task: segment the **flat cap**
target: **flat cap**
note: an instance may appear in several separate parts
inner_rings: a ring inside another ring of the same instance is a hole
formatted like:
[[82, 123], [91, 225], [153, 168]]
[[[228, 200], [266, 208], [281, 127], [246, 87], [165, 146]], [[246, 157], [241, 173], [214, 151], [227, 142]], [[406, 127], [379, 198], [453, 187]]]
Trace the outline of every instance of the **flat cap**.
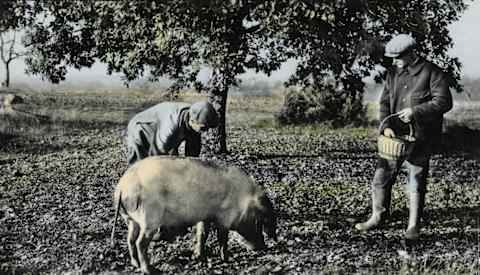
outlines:
[[190, 114], [190, 118], [195, 120], [198, 123], [203, 124], [210, 128], [214, 128], [218, 126], [219, 120], [217, 113], [214, 108], [209, 102], [205, 101], [198, 101], [200, 102], [193, 103], [190, 108], [189, 112]]
[[394, 58], [397, 57], [403, 53], [415, 47], [416, 43], [415, 39], [410, 35], [404, 34], [399, 34], [391, 39], [385, 46], [385, 56]]

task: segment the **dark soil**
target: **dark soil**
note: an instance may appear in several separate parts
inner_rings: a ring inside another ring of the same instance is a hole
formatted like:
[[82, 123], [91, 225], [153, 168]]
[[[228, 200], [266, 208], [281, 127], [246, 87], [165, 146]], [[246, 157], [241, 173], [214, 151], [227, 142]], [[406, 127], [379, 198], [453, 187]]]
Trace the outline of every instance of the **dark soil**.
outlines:
[[[403, 187], [405, 175], [401, 175], [394, 189], [391, 223], [386, 228], [362, 234], [354, 230], [353, 223], [367, 218], [370, 211], [369, 183], [373, 176], [376, 161], [374, 129], [351, 134], [346, 131], [311, 132], [286, 131], [273, 128], [250, 129], [228, 128], [230, 155], [216, 156], [204, 152], [203, 157], [227, 164], [240, 166], [266, 188], [275, 205], [279, 216], [278, 233], [280, 237], [278, 243], [268, 240], [269, 251], [263, 252], [249, 251], [232, 237], [230, 241], [232, 256], [229, 262], [221, 262], [214, 234], [209, 240], [209, 259], [204, 263], [191, 259], [191, 235], [182, 236], [172, 243], [159, 242], [150, 248], [151, 261], [156, 268], [165, 273], [229, 274], [274, 273], [280, 274], [359, 273], [392, 273], [400, 271], [474, 273], [479, 271], [480, 240], [480, 163], [459, 151], [437, 155], [432, 158], [424, 228], [421, 243], [406, 247], [402, 240], [408, 215]], [[123, 223], [117, 228], [115, 248], [110, 248], [109, 241], [113, 218], [112, 191], [126, 167], [121, 151], [120, 126], [104, 124], [35, 137], [17, 136], [1, 136], [0, 163], [0, 273], [61, 273], [128, 274], [136, 271], [130, 266], [126, 240], [126, 227]]]

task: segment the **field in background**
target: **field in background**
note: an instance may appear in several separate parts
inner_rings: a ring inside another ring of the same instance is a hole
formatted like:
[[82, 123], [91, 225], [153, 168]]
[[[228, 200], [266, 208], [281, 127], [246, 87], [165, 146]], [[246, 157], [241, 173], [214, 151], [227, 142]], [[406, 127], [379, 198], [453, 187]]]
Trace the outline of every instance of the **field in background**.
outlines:
[[[336, 129], [321, 125], [279, 127], [273, 118], [283, 101], [280, 93], [273, 96], [229, 96], [227, 124], [229, 155], [215, 156], [203, 151], [202, 157], [241, 167], [267, 189], [276, 206], [279, 217], [279, 243], [268, 242], [270, 249], [266, 252], [250, 252], [232, 240], [232, 261], [220, 263], [217, 248], [210, 239], [210, 259], [205, 265], [189, 259], [191, 236], [182, 237], [173, 244], [161, 243], [150, 249], [154, 265], [165, 273], [234, 274], [270, 273], [307, 274], [331, 273], [474, 274], [480, 269], [480, 163], [470, 154], [476, 143], [461, 147], [454, 143], [452, 148], [432, 158], [423, 241], [418, 247], [406, 249], [401, 242], [406, 225], [406, 200], [401, 183], [394, 185], [392, 223], [385, 229], [361, 235], [352, 228], [354, 223], [367, 217], [370, 212], [369, 185], [375, 166], [375, 127]], [[132, 272], [127, 255], [125, 226], [116, 234], [117, 244], [113, 250], [107, 246], [113, 213], [111, 194], [114, 186], [126, 167], [122, 153], [120, 135], [128, 120], [134, 113], [165, 99], [163, 95], [154, 91], [131, 90], [110, 92], [22, 92], [26, 102], [18, 107], [21, 111], [39, 115], [37, 119], [23, 119], [19, 117], [1, 117], [0, 124], [0, 195], [0, 273], [61, 273], [65, 272], [127, 274]], [[480, 104], [458, 104], [448, 116], [452, 125], [464, 125], [469, 129], [479, 129]], [[202, 96], [186, 94], [178, 100], [190, 102], [197, 100]], [[375, 103], [371, 103], [369, 111], [375, 121]], [[452, 134], [451, 138], [461, 142], [460, 134]], [[403, 173], [399, 182], [406, 181]]]
[[450, 112], [445, 115], [446, 119], [462, 124], [472, 129], [480, 130], [480, 101], [456, 101], [453, 108]]

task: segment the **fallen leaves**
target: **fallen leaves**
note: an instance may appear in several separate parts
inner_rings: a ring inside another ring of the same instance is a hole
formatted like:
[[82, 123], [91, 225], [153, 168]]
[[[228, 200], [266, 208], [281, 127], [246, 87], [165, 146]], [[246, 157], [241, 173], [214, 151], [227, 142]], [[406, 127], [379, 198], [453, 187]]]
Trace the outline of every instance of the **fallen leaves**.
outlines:
[[[234, 126], [228, 129], [231, 155], [214, 156], [204, 151], [202, 156], [222, 164], [239, 166], [266, 188], [279, 214], [278, 243], [268, 242], [269, 250], [265, 252], [250, 252], [231, 239], [232, 256], [229, 262], [221, 263], [214, 233], [209, 240], [209, 260], [205, 263], [190, 260], [192, 234], [180, 237], [173, 243], [159, 243], [152, 247], [152, 260], [155, 266], [165, 273], [234, 274], [269, 273], [278, 274], [310, 273], [393, 272], [400, 270], [407, 260], [413, 261], [424, 255], [429, 255], [430, 268], [447, 268], [453, 262], [468, 267], [473, 265], [475, 251], [480, 250], [478, 241], [480, 190], [479, 161], [467, 159], [461, 154], [436, 156], [432, 159], [427, 200], [426, 225], [422, 233], [423, 243], [417, 248], [414, 256], [402, 246], [401, 240], [406, 226], [407, 212], [402, 186], [406, 175], [401, 175], [394, 189], [392, 222], [384, 229], [362, 234], [353, 230], [354, 223], [367, 217], [370, 212], [369, 186], [376, 164], [374, 130], [356, 129], [348, 130], [258, 128], [250, 129]], [[135, 272], [130, 266], [126, 238], [126, 227], [121, 221], [115, 235], [116, 245], [112, 250], [108, 245], [113, 215], [112, 196], [113, 187], [127, 167], [122, 154], [118, 126], [102, 124], [56, 135], [39, 136], [35, 138], [16, 137], [0, 152], [0, 272], [12, 273], [19, 270], [64, 273], [122, 274]], [[69, 99], [63, 104], [73, 104]]]

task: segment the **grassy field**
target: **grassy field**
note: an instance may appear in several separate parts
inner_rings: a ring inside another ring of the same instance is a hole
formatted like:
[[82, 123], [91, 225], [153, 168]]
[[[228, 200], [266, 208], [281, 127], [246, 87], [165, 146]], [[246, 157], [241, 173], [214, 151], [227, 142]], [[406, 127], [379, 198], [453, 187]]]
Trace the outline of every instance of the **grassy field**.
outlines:
[[[202, 157], [241, 167], [267, 189], [279, 216], [279, 243], [268, 242], [269, 250], [265, 252], [249, 251], [231, 239], [232, 260], [225, 263], [220, 262], [214, 236], [210, 238], [209, 260], [205, 263], [189, 260], [191, 236], [180, 237], [174, 244], [159, 243], [150, 249], [153, 264], [163, 272], [181, 274], [320, 274], [370, 273], [393, 274], [480, 274], [480, 163], [476, 155], [480, 113], [480, 104], [458, 104], [447, 116], [448, 148], [432, 158], [422, 243], [412, 248], [406, 248], [402, 242], [408, 213], [403, 185], [406, 177], [403, 173], [394, 188], [391, 222], [387, 228], [364, 234], [354, 231], [354, 223], [367, 217], [370, 212], [369, 184], [376, 165], [375, 139], [377, 130], [372, 126], [336, 129], [320, 125], [279, 127], [273, 117], [284, 99], [277, 95], [272, 97], [236, 96], [229, 99], [227, 124], [229, 155], [215, 156], [208, 152], [202, 151]], [[24, 92], [25, 103], [17, 107], [20, 111], [39, 115], [35, 118], [1, 116], [0, 122], [0, 273], [60, 274], [70, 272], [74, 274], [128, 274], [134, 271], [129, 264], [126, 243], [126, 227], [122, 225], [116, 235], [117, 245], [113, 249], [108, 246], [113, 210], [111, 198], [113, 188], [126, 168], [121, 148], [120, 134], [132, 114], [165, 99], [160, 93], [128, 90], [120, 92]], [[198, 100], [199, 96], [185, 95], [178, 100], [190, 102]], [[375, 107], [373, 102], [369, 108], [375, 121]]]

